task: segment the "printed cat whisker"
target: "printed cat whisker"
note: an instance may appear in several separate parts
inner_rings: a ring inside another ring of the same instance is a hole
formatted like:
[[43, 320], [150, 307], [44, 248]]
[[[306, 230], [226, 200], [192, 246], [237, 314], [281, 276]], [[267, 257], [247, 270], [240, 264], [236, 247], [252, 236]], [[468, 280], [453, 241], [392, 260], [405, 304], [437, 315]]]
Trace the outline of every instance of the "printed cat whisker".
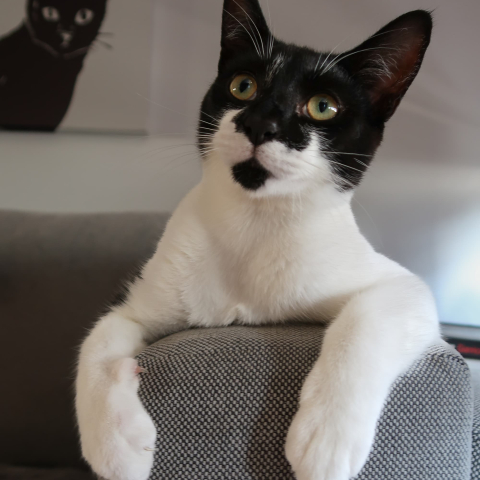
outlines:
[[95, 45], [96, 44], [99, 44], [110, 50], [113, 49], [113, 46], [110, 44], [98, 38], [94, 40]]

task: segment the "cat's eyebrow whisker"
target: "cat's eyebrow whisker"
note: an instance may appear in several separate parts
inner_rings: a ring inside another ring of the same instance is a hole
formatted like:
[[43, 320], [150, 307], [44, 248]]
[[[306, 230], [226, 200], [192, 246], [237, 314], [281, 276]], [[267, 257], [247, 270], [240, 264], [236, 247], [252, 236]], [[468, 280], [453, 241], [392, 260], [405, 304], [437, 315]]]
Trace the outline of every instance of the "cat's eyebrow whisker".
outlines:
[[[377, 47], [368, 48], [349, 53], [345, 55], [341, 56], [342, 54], [338, 55], [321, 73], [322, 75], [326, 73], [341, 61], [353, 55], [372, 50], [393, 50], [398, 51], [398, 49], [396, 48], [390, 47], [383, 45], [381, 45]], [[337, 62], [335, 60], [338, 58]]]
[[[238, 4], [236, 0], [233, 0], [236, 5], [242, 9], [247, 16], [249, 20], [250, 21], [251, 21], [257, 32], [261, 43], [263, 55], [265, 57], [266, 55], [262, 37], [261, 36], [260, 32], [257, 27], [255, 23], [250, 16], [242, 6]], [[254, 33], [253, 30], [252, 33]]]
[[271, 13], [270, 9], [269, 0], [267, 0], [267, 4], [269, 19], [270, 38], [269, 41], [270, 45], [269, 52], [269, 57], [271, 57], [273, 52], [274, 40], [274, 31], [272, 22]]
[[262, 58], [262, 56], [260, 52], [259, 47], [254, 39], [250, 33], [244, 25], [232, 14], [225, 9], [224, 8], [224, 12], [225, 12], [238, 22], [240, 26], [244, 29], [251, 39], [254, 46], [259, 57]]
[[[335, 45], [327, 56], [324, 60], [324, 61], [320, 67], [320, 71], [321, 70], [327, 61], [331, 54], [342, 44], [350, 38], [354, 34], [352, 33], [346, 37], [336, 45]], [[318, 58], [317, 64], [314, 71], [315, 73], [317, 70], [318, 64], [320, 60], [321, 57]], [[336, 58], [339, 56], [337, 55], [335, 58]]]
[[[320, 67], [320, 71], [321, 70], [331, 54], [343, 43], [352, 37], [353, 33], [349, 35], [336, 45], [331, 51]], [[394, 29], [379, 33], [373, 35], [366, 40], [370, 40], [379, 36], [398, 31], [406, 30], [410, 30], [409, 29], [408, 27], [403, 27], [405, 28]], [[332, 62], [336, 60], [342, 53], [337, 54], [332, 60]], [[319, 59], [314, 70], [315, 73], [317, 70], [318, 65], [320, 61], [321, 57], [319, 57]], [[325, 68], [327, 69], [330, 64]], [[324, 73], [326, 72], [322, 72], [322, 74]]]

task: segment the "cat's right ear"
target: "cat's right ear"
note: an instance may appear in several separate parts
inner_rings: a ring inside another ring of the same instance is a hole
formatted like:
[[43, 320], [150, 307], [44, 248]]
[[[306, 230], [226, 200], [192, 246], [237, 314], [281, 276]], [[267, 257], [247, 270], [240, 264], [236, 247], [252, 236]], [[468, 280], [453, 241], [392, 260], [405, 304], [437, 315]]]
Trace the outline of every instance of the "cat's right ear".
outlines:
[[222, 23], [221, 52], [219, 66], [219, 70], [229, 60], [237, 54], [250, 50], [262, 58], [267, 57], [271, 39], [271, 34], [263, 14], [258, 0], [224, 0]]

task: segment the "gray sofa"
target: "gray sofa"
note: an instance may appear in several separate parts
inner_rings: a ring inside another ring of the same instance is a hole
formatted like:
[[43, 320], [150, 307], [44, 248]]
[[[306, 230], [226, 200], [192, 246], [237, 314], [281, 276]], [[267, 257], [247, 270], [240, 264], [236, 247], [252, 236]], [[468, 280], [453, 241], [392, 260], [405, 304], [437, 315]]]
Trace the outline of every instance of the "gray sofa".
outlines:
[[[2, 388], [0, 399], [0, 479], [84, 480], [94, 478], [80, 459], [73, 410], [73, 380], [77, 348], [86, 331], [104, 310], [120, 284], [139, 263], [151, 254], [165, 224], [166, 216], [152, 214], [53, 215], [1, 212], [0, 217], [0, 357]], [[152, 479], [294, 479], [283, 455], [283, 443], [289, 423], [296, 409], [298, 393], [304, 377], [320, 352], [323, 330], [320, 326], [296, 324], [285, 326], [251, 327], [234, 326], [216, 329], [193, 329], [161, 339], [139, 355], [139, 361], [150, 373], [142, 375], [140, 395], [158, 427], [158, 447]], [[421, 479], [480, 480], [480, 414], [474, 414], [470, 374], [464, 360], [445, 343], [432, 348], [394, 385], [378, 425], [374, 448], [358, 479], [365, 480]]]

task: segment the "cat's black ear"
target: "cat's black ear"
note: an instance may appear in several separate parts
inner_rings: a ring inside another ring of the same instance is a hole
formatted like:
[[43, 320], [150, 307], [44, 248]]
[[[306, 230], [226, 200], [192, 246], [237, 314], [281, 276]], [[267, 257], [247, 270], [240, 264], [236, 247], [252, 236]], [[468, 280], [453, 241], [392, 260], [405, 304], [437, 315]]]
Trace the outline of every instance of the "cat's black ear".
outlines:
[[374, 117], [381, 121], [387, 121], [393, 114], [419, 70], [426, 50], [429, 44], [432, 30], [432, 18], [429, 12], [422, 10], [416, 10], [403, 15], [388, 24], [356, 48], [343, 55], [340, 63], [356, 78], [363, 83], [369, 94], [372, 104]]
[[258, 55], [262, 58], [268, 56], [271, 43], [271, 34], [263, 14], [258, 0], [224, 0], [222, 23], [221, 52], [219, 67], [235, 55], [246, 50], [250, 50]]

